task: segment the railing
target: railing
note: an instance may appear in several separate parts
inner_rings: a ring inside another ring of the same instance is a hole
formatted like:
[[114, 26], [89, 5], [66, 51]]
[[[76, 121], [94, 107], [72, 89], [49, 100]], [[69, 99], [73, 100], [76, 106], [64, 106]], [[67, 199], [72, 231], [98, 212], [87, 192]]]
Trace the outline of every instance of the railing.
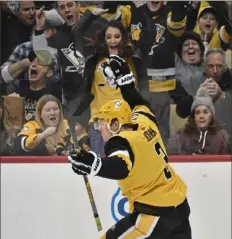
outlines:
[[[190, 163], [217, 162], [232, 162], [232, 155], [179, 155], [172, 155], [170, 156], [169, 157], [169, 162], [176, 163]], [[16, 164], [17, 163], [67, 163], [67, 157], [63, 156], [43, 156], [45, 157], [39, 156], [0, 156], [0, 162], [3, 163], [8, 163], [8, 164], [12, 163]]]

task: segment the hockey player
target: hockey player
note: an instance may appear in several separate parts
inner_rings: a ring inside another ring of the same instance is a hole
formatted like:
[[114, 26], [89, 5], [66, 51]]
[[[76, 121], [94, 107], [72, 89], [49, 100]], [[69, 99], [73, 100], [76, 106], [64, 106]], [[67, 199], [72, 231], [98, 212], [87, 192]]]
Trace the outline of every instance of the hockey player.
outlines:
[[168, 158], [166, 152], [158, 127], [155, 116], [151, 112], [148, 103], [143, 99], [134, 86], [134, 77], [125, 61], [119, 57], [110, 55], [107, 68], [108, 66], [109, 77], [113, 72], [115, 82], [121, 90], [124, 100], [114, 100], [107, 103], [100, 109], [95, 122], [96, 127], [100, 129], [106, 141], [104, 158], [91, 151], [87, 152], [75, 153], [68, 157], [74, 172], [81, 175], [94, 175], [110, 179], [117, 180], [124, 196], [128, 198], [131, 214], [118, 222], [103, 235], [100, 239], [114, 239], [118, 238], [129, 239], [139, 238], [170, 239], [191, 239], [191, 229], [189, 221], [190, 209], [186, 196], [187, 187], [183, 181], [168, 163]]

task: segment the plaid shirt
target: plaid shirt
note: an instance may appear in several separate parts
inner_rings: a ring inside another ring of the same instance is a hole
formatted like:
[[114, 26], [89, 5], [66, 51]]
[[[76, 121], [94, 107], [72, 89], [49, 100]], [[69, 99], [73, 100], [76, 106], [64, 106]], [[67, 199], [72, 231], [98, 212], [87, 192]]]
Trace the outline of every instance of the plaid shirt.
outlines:
[[[5, 66], [13, 64], [24, 59], [28, 57], [33, 48], [32, 42], [28, 41], [29, 42], [25, 42], [17, 46], [13, 51], [7, 62], [5, 62], [1, 67], [1, 71]], [[54, 66], [54, 70], [52, 80], [55, 82], [59, 82], [61, 78], [60, 66], [59, 65], [57, 61], [56, 62]], [[28, 76], [26, 71], [24, 75], [21, 76], [23, 77], [16, 80], [28, 80]]]

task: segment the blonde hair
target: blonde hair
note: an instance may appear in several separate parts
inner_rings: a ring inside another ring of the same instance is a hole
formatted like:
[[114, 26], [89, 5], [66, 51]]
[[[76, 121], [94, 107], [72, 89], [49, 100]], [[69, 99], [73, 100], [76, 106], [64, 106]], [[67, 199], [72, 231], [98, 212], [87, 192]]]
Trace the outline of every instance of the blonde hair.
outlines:
[[64, 119], [62, 107], [61, 103], [55, 96], [51, 95], [45, 95], [41, 97], [37, 103], [36, 110], [35, 121], [40, 124], [41, 127], [43, 131], [48, 127], [44, 124], [44, 123], [41, 117], [41, 112], [45, 104], [50, 101], [56, 102], [58, 104], [60, 112], [60, 120], [58, 124], [56, 133], [53, 135], [46, 138], [48, 151], [50, 155], [54, 154], [55, 152], [55, 150], [59, 142], [62, 142], [64, 137], [67, 135], [66, 130], [64, 123]]

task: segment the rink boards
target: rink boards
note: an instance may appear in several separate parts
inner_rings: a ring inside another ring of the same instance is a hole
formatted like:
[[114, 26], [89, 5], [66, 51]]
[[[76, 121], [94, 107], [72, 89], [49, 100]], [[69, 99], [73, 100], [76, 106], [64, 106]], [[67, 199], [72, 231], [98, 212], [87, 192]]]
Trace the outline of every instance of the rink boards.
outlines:
[[[98, 178], [90, 178], [92, 188], [103, 227], [103, 231], [99, 233], [96, 228], [88, 198], [82, 177], [74, 174], [71, 169], [64, 159], [52, 161], [34, 160], [22, 160], [17, 163], [13, 160], [12, 161], [3, 159], [1, 166], [1, 239], [61, 239], [65, 238], [72, 239], [97, 239], [106, 229], [110, 227], [123, 216], [127, 214], [128, 205], [126, 201], [121, 195], [116, 182], [109, 180]], [[222, 163], [217, 160], [212, 160], [215, 162], [202, 162], [199, 160], [192, 160], [189, 158], [188, 162], [173, 162], [171, 163], [179, 174], [185, 181], [188, 186], [188, 197], [191, 208], [191, 219], [193, 234], [193, 239], [231, 239], [231, 158], [225, 157]], [[181, 161], [175, 159], [171, 161]]]

